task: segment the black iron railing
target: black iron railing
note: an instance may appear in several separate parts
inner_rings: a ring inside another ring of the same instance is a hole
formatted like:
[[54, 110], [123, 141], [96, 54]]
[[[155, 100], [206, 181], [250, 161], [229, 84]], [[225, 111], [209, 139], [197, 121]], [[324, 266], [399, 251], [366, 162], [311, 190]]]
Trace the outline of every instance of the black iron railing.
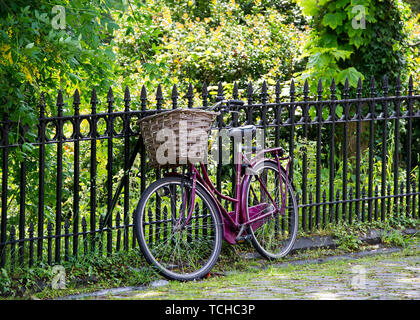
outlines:
[[[50, 264], [91, 252], [102, 254], [137, 246], [132, 229], [132, 214], [141, 194], [149, 183], [162, 176], [164, 170], [152, 170], [148, 168], [145, 146], [139, 140], [137, 119], [169, 108], [210, 106], [212, 102], [226, 98], [221, 83], [212, 98], [205, 84], [198, 97], [190, 84], [184, 100], [180, 98], [175, 85], [169, 98], [165, 100], [161, 86], [150, 102], [143, 86], [138, 101], [132, 101], [128, 88], [120, 104], [115, 103], [112, 89], [107, 93], [106, 110], [98, 101], [95, 90], [91, 94], [89, 113], [80, 113], [80, 96], [76, 89], [72, 103], [73, 114], [63, 114], [64, 104], [62, 92], [57, 95], [57, 115], [47, 115], [42, 94], [39, 107], [39, 123], [32, 127], [9, 121], [7, 114], [1, 122], [1, 185], [0, 266], [31, 265], [38, 259]], [[239, 109], [239, 113], [221, 114], [214, 129], [228, 128], [246, 124], [253, 124], [264, 130], [263, 142], [265, 146], [283, 146], [295, 159], [291, 171], [299, 201], [301, 230], [307, 232], [324, 227], [331, 223], [382, 220], [398, 214], [420, 219], [420, 172], [419, 168], [420, 146], [420, 96], [415, 94], [411, 77], [404, 95], [398, 78], [391, 95], [386, 77], [381, 88], [377, 89], [371, 79], [368, 97], [363, 97], [361, 80], [353, 95], [346, 81], [339, 97], [333, 80], [327, 100], [320, 81], [315, 99], [310, 99], [308, 83], [298, 95], [292, 80], [288, 97], [282, 97], [279, 82], [271, 88], [264, 82], [257, 95], [251, 82], [243, 91], [235, 84], [231, 93], [232, 99], [244, 99], [247, 103]], [[217, 165], [213, 171], [217, 188], [234, 189], [235, 180], [231, 165]], [[36, 139], [31, 141], [30, 133], [35, 133]]]

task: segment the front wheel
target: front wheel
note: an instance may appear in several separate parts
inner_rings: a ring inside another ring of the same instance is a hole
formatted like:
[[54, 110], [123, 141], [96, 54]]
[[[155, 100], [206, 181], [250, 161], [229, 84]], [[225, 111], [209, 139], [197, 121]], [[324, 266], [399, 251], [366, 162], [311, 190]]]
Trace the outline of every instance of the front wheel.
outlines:
[[[262, 220], [257, 221], [248, 227], [248, 232], [251, 236], [252, 243], [256, 250], [264, 257], [268, 259], [275, 259], [283, 257], [289, 253], [295, 243], [298, 229], [298, 209], [295, 195], [291, 184], [284, 171], [279, 172], [277, 163], [273, 161], [264, 161], [254, 167], [255, 175], [251, 175], [245, 189], [246, 193], [246, 211], [248, 220], [252, 219], [267, 212], [272, 212], [274, 208], [271, 198], [281, 209], [281, 190], [280, 180], [282, 183], [283, 193], [287, 188], [286, 207], [283, 215], [275, 213]], [[267, 192], [261, 184], [260, 179], [266, 186]]]
[[142, 195], [137, 207], [134, 218], [135, 231], [141, 251], [149, 263], [155, 266], [160, 273], [167, 278], [173, 280], [187, 281], [201, 278], [208, 274], [216, 262], [220, 253], [222, 241], [222, 225], [218, 210], [209, 194], [201, 185], [197, 184], [195, 194], [195, 202], [194, 209], [191, 219], [185, 224], [191, 204], [191, 187], [186, 178], [176, 176], [162, 178], [150, 185]]

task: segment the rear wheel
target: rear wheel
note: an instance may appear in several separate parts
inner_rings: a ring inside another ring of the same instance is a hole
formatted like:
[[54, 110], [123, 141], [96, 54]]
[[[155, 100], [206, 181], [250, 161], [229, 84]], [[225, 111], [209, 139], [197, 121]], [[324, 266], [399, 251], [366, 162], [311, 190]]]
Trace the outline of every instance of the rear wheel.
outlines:
[[257, 178], [258, 176], [263, 181], [267, 188], [268, 192], [279, 208], [281, 208], [281, 199], [280, 180], [281, 178], [283, 191], [287, 188], [286, 208], [283, 216], [277, 212], [264, 219], [251, 224], [248, 228], [248, 232], [251, 236], [253, 246], [262, 256], [268, 259], [274, 259], [282, 257], [289, 253], [295, 243], [298, 229], [298, 208], [294, 192], [291, 184], [282, 169], [279, 175], [277, 164], [273, 161], [263, 161], [254, 168], [256, 175], [251, 175], [245, 190], [247, 195], [246, 210], [248, 219], [252, 219], [264, 213], [273, 211], [275, 208], [266, 192]]
[[187, 224], [185, 223], [191, 204], [190, 198], [191, 194], [191, 187], [186, 183], [188, 179], [180, 177], [165, 177], [151, 184], [142, 195], [135, 213], [134, 224], [140, 248], [147, 261], [156, 267], [161, 274], [169, 279], [185, 281], [202, 278], [210, 271], [218, 259], [222, 242], [222, 226], [218, 210], [212, 198], [203, 187], [197, 184], [195, 196], [194, 210], [191, 218]]

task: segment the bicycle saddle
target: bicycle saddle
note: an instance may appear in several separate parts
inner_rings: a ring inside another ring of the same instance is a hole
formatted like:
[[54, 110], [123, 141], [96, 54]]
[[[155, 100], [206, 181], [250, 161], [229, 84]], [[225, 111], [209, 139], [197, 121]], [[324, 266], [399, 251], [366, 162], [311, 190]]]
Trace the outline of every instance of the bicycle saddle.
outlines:
[[245, 134], [250, 136], [255, 134], [256, 132], [256, 126], [252, 125], [247, 125], [238, 127], [232, 128], [231, 127], [228, 131], [228, 136], [231, 137], [243, 137]]

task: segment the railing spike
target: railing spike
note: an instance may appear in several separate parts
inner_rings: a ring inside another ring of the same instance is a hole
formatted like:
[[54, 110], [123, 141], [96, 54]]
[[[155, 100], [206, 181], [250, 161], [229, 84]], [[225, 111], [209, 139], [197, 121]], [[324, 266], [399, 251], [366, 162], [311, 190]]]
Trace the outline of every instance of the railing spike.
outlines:
[[344, 94], [348, 99], [349, 93], [349, 81], [348, 77], [346, 77], [344, 87]]
[[96, 106], [97, 100], [97, 96], [95, 88], [93, 88], [91, 95], [91, 101], [90, 99], [91, 104], [95, 104]]
[[163, 100], [163, 96], [161, 84], [159, 84], [157, 88], [156, 96], [156, 100]]
[[64, 102], [63, 104], [63, 97], [62, 90], [60, 89], [57, 96], [57, 102], [56, 104], [59, 108], [63, 106]]
[[359, 77], [357, 85], [357, 90], [356, 88], [357, 93], [357, 97], [360, 98], [361, 98], [362, 94], [362, 81], [361, 77]]
[[307, 99], [309, 94], [309, 85], [307, 79], [305, 79], [303, 91], [304, 97], [304, 99]]
[[275, 92], [276, 96], [279, 96], [281, 93], [281, 88], [280, 81], [277, 81], [275, 87]]
[[43, 117], [45, 116], [45, 96], [44, 92], [41, 92], [39, 102], [40, 116]]
[[233, 90], [232, 95], [234, 99], [238, 99], [239, 97], [238, 90], [238, 86], [237, 82], [234, 82]]
[[408, 93], [409, 95], [413, 95], [413, 79], [412, 75], [410, 75], [408, 85]]
[[396, 83], [395, 88], [396, 96], [399, 96], [401, 92], [401, 85], [400, 76], [398, 75], [396, 79]]
[[203, 106], [206, 107], [207, 107], [208, 103], [208, 94], [207, 85], [206, 81], [204, 81], [202, 91], [201, 98], [202, 96]]
[[78, 88], [77, 90], [76, 88], [74, 93], [73, 100], [74, 98], [73, 104], [78, 105], [80, 104], [80, 96]]
[[128, 102], [132, 101], [131, 100], [129, 89], [128, 86], [126, 86], [124, 94], [124, 101]]
[[218, 84], [217, 99], [219, 101], [224, 99], [224, 95], [222, 82], [219, 82]]
[[173, 99], [177, 99], [178, 97], [178, 93], [176, 84], [174, 84], [172, 88], [171, 97]]
[[247, 93], [248, 97], [252, 97], [253, 93], [253, 85], [251, 81], [248, 83], [247, 89]]
[[385, 75], [384, 74], [383, 81], [383, 91], [385, 96], [387, 96], [389, 88], [388, 79], [389, 78]]
[[376, 91], [375, 82], [374, 76], [371, 76], [370, 83], [371, 97], [374, 97], [376, 95]]
[[142, 85], [141, 93], [140, 95], [140, 99], [143, 100], [147, 99], [147, 93], [146, 89], [144, 85]]
[[322, 97], [323, 90], [322, 79], [319, 79], [318, 82], [317, 91], [318, 95], [318, 99], [319, 101]]
[[109, 89], [107, 95], [107, 102], [110, 103], [114, 102], [114, 99], [112, 87], [109, 87]]
[[334, 77], [333, 79], [332, 77], [330, 89], [332, 94], [334, 93], [335, 95], [336, 89], [336, 85]]
[[188, 87], [187, 96], [186, 95], [188, 102], [188, 108], [192, 108], [193, 106], [193, 99], [194, 97], [193, 92], [193, 88], [191, 82]]
[[295, 92], [295, 84], [294, 79], [291, 80], [290, 89], [290, 95], [293, 96], [294, 96]]

